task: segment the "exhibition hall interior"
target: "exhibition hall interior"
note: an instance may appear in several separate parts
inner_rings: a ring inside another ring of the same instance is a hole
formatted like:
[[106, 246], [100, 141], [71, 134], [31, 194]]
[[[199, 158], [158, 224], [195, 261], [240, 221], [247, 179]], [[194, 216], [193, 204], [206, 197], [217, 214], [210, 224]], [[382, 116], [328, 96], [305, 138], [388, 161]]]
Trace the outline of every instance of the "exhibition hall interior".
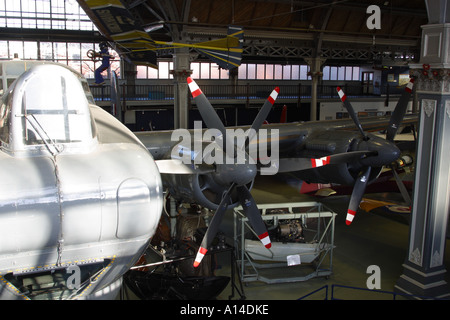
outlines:
[[[443, 0], [0, 0], [0, 196], [0, 300], [199, 300], [203, 301], [340, 300], [450, 300], [449, 252], [450, 168], [446, 152], [450, 145], [450, 2]], [[183, 310], [194, 315], [201, 309]]]

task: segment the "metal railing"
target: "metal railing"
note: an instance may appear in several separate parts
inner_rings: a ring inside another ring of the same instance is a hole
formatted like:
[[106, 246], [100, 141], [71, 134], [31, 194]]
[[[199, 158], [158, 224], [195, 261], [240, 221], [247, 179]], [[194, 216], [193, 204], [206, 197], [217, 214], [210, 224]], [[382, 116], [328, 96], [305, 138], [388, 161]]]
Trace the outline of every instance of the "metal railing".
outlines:
[[[266, 99], [274, 89], [274, 85], [249, 85], [251, 84], [233, 86], [227, 85], [214, 85], [202, 85], [202, 90], [209, 100], [232, 100], [247, 101], [257, 99]], [[174, 99], [174, 86], [170, 84], [156, 85], [152, 84], [150, 85], [120, 85], [121, 96], [124, 101], [169, 101]], [[294, 85], [281, 85], [278, 99], [302, 99], [311, 97], [311, 85], [299, 84]], [[96, 101], [110, 101], [111, 86], [91, 86], [90, 89]], [[323, 99], [339, 99], [336, 90], [336, 85], [319, 85], [317, 89], [317, 97]], [[374, 95], [364, 93], [363, 86], [359, 84], [347, 84], [342, 87], [348, 96], [365, 96], [370, 97]]]
[[[325, 285], [297, 299], [298, 300], [304, 300], [311, 297], [319, 295], [323, 295], [323, 298], [317, 299], [314, 300], [352, 300], [356, 299], [361, 300], [398, 300], [399, 298], [403, 300], [410, 299], [433, 300], [439, 300], [434, 297], [429, 297], [410, 294], [373, 289], [364, 288], [341, 285], [336, 284], [332, 284], [330, 290], [329, 285]], [[344, 295], [342, 289], [348, 290]], [[340, 292], [335, 289], [341, 289]], [[339, 299], [339, 295], [341, 296]]]

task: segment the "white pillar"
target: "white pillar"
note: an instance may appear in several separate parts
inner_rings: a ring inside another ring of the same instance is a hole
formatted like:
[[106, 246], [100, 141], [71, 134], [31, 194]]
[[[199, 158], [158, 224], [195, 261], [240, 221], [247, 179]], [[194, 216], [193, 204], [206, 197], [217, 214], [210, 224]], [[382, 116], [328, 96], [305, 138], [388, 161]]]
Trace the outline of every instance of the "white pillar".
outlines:
[[310, 67], [310, 72], [312, 80], [311, 91], [311, 96], [310, 119], [312, 121], [317, 121], [317, 87], [319, 82], [322, 77], [322, 73], [321, 68], [322, 64], [327, 60], [319, 57], [315, 58], [305, 58], [306, 61]]
[[192, 72], [190, 69], [190, 63], [189, 48], [177, 48], [173, 57], [174, 61], [174, 70], [172, 71], [174, 78], [174, 129], [181, 128], [188, 129], [188, 123], [189, 119], [188, 112], [188, 97], [189, 91], [187, 83], [187, 78]]
[[[446, 269], [444, 263], [444, 258], [447, 226], [450, 209], [450, 164], [447, 153], [450, 148], [450, 54], [449, 50], [450, 40], [450, 23], [424, 25], [422, 33], [422, 47], [420, 64], [410, 65], [411, 73], [416, 79], [415, 83], [420, 107], [420, 116], [416, 156], [416, 166], [413, 195], [412, 214], [408, 252], [404, 265], [404, 270], [395, 287], [397, 292], [427, 297], [450, 298], [450, 288], [445, 280]], [[440, 5], [438, 1], [433, 0], [432, 5]]]

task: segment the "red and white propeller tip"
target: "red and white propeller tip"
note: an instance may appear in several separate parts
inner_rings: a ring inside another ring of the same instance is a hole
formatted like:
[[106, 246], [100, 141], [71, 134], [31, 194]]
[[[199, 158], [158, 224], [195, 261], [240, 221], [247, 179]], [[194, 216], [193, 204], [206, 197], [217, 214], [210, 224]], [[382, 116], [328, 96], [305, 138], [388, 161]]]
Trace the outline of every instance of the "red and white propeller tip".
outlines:
[[314, 168], [319, 167], [330, 164], [330, 156], [326, 156], [324, 157], [316, 159], [312, 158], [311, 157], [312, 167]]
[[352, 222], [355, 216], [356, 212], [350, 209], [348, 209], [346, 219], [346, 225], [350, 225]]
[[412, 78], [410, 78], [410, 80], [408, 84], [406, 85], [405, 90], [409, 92], [410, 93], [411, 93], [414, 85], [414, 79]]
[[271, 242], [270, 238], [268, 234], [268, 232], [266, 232], [258, 236], [261, 242], [267, 249], [271, 248]]
[[276, 87], [272, 92], [268, 98], [269, 102], [273, 105], [275, 101], [276, 100], [279, 93], [279, 87]]
[[[198, 267], [206, 254], [208, 250], [202, 247], [200, 247], [195, 258], [193, 265], [194, 268]], [[266, 232], [258, 236], [262, 244], [268, 249], [270, 249], [272, 245], [271, 242], [268, 232]]]
[[337, 91], [340, 98], [342, 102], [346, 102], [345, 101], [347, 98], [346, 94], [343, 91], [340, 87], [337, 87]]
[[197, 254], [194, 262], [193, 265], [195, 268], [198, 267], [205, 255], [207, 251], [207, 249], [200, 247], [200, 248]]
[[195, 98], [203, 93], [195, 81], [190, 77], [188, 77], [187, 80], [188, 85], [194, 99]]

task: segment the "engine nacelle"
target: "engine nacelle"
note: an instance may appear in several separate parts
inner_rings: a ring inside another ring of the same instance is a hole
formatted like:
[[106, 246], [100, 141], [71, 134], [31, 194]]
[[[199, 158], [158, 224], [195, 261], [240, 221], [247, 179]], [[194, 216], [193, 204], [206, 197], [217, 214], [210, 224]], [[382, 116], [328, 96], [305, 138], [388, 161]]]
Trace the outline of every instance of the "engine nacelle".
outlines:
[[[229, 186], [219, 185], [214, 178], [214, 173], [208, 173], [206, 174], [183, 174], [177, 175], [161, 174], [163, 183], [168, 189], [172, 197], [178, 201], [188, 203], [195, 203], [212, 210], [216, 210], [220, 203], [224, 194], [228, 190]], [[235, 207], [239, 202], [236, 194], [233, 194], [231, 203], [227, 206], [230, 208]], [[253, 185], [253, 181], [246, 185], [250, 190]]]
[[[215, 170], [207, 173], [202, 172], [191, 174], [161, 174], [164, 186], [167, 187], [172, 197], [178, 201], [188, 203], [195, 203], [212, 210], [216, 210], [221, 202], [224, 195], [228, 190], [234, 181], [239, 185], [246, 184], [250, 191], [253, 184], [252, 174], [251, 166], [240, 164], [235, 165], [226, 163], [220, 164], [213, 163]], [[202, 142], [201, 147], [203, 152], [194, 149], [192, 145], [177, 144], [165, 157], [167, 159], [177, 159], [194, 164], [199, 164], [204, 162], [211, 163], [210, 152], [205, 152], [205, 150], [218, 150], [214, 144], [210, 142]], [[227, 206], [231, 208], [238, 204], [238, 194], [234, 192], [231, 197], [231, 201]]]
[[[372, 168], [369, 181], [376, 179], [381, 172], [382, 166], [385, 161], [382, 158], [378, 163], [375, 156], [371, 158], [352, 161], [347, 163], [333, 164], [303, 171], [301, 173], [301, 179], [309, 183], [333, 183], [345, 185], [354, 185], [359, 173], [365, 166], [372, 164]], [[299, 153], [303, 157], [313, 157], [318, 158], [327, 155], [344, 153], [353, 151], [372, 150], [377, 150], [372, 147], [367, 147], [367, 142], [362, 140], [360, 136], [356, 133], [345, 131], [339, 131], [333, 132], [332, 138], [329, 132], [326, 131], [310, 137], [307, 143]], [[386, 140], [370, 135], [370, 143], [376, 145], [380, 145]], [[372, 161], [369, 164], [365, 161]]]

